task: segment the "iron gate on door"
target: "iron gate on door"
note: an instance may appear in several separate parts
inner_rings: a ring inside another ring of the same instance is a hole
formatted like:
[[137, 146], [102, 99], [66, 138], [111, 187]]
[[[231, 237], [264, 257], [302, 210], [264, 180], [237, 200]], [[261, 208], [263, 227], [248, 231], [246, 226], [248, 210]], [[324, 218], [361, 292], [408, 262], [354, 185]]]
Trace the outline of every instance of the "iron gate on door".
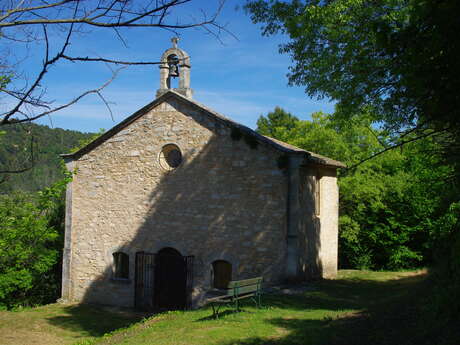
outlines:
[[191, 309], [191, 296], [193, 280], [193, 256], [183, 256], [178, 252], [171, 248], [166, 248], [156, 254], [141, 252], [136, 253], [135, 288], [135, 305], [138, 310], [155, 311], [185, 309]]
[[154, 307], [153, 301], [154, 283], [154, 270], [155, 264], [156, 254], [147, 253], [143, 252], [136, 253], [135, 272], [135, 305], [136, 309], [147, 311], [153, 311]]

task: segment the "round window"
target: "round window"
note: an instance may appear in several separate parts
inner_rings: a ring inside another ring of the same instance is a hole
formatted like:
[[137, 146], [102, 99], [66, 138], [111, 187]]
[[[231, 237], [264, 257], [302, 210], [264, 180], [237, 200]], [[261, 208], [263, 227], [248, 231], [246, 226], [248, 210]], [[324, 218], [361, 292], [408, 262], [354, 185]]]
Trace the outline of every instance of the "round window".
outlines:
[[182, 160], [182, 154], [178, 146], [173, 144], [168, 144], [163, 147], [159, 157], [159, 160], [161, 167], [167, 170], [171, 170], [176, 168], [181, 164]]

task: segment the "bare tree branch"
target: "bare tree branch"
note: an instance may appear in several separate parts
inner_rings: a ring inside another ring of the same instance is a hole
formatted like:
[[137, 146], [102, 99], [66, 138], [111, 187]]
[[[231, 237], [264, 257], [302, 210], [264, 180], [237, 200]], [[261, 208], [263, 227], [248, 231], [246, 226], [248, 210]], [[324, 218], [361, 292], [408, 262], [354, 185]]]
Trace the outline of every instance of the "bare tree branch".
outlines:
[[[167, 23], [166, 19], [174, 7], [192, 2], [192, 0], [164, 0], [154, 1], [141, 5], [137, 2], [130, 0], [100, 0], [96, 2], [88, 2], [81, 0], [66, 0], [50, 2], [46, 2], [39, 0], [20, 1], [16, 7], [0, 9], [0, 36], [15, 39], [17, 37], [3, 35], [6, 29], [13, 27], [23, 27], [27, 29], [26, 36], [30, 39], [43, 40], [44, 58], [42, 65], [35, 78], [28, 86], [22, 89], [12, 89], [4, 87], [0, 90], [18, 101], [9, 110], [0, 115], [0, 126], [12, 123], [31, 121], [54, 112], [62, 107], [51, 109], [50, 104], [53, 102], [44, 100], [45, 90], [42, 85], [45, 76], [53, 66], [61, 60], [76, 62], [101, 62], [122, 65], [158, 65], [160, 61], [128, 61], [104, 57], [73, 56], [67, 53], [76, 24], [107, 27], [113, 29], [118, 37], [126, 47], [127, 44], [118, 30], [124, 27], [157, 27], [174, 31], [187, 28], [200, 27], [204, 28], [206, 32], [214, 35], [218, 38], [222, 31], [227, 32], [225, 28], [216, 23], [216, 18], [222, 9], [224, 1], [219, 1], [216, 11], [209, 17], [201, 11], [201, 20], [195, 19], [188, 23], [172, 22]], [[64, 27], [68, 24], [66, 37], [59, 50], [52, 57], [48, 28], [54, 26]], [[48, 109], [44, 112], [39, 112], [20, 119], [16, 115], [25, 113], [21, 108], [26, 105]], [[42, 29], [42, 35], [33, 34], [27, 30], [38, 23]], [[87, 93], [97, 93], [94, 89]]]
[[[62, 105], [40, 113], [36, 115], [22, 119], [13, 119], [8, 122], [12, 124], [19, 123], [30, 122], [59, 111], [69, 107], [73, 105], [79, 101], [83, 98], [91, 94], [96, 94], [103, 100], [108, 108], [108, 104], [103, 97], [101, 97], [101, 91], [107, 87], [116, 77], [123, 68], [120, 68], [113, 73], [111, 78], [98, 88], [86, 91], [82, 93], [68, 102]], [[112, 112], [109, 107], [110, 113], [113, 119]]]
[[73, 57], [63, 54], [62, 57], [64, 59], [75, 62], [79, 61], [80, 62], [101, 62], [117, 64], [126, 65], [158, 65], [162, 63], [163, 62], [155, 61], [125, 61], [110, 59], [100, 57], [96, 58], [88, 57]]
[[[422, 134], [413, 138], [401, 141], [391, 146], [389, 146], [378, 152], [368, 157], [349, 167], [343, 169], [347, 172], [348, 172], [356, 168], [365, 162], [366, 162], [386, 152], [403, 146], [407, 144], [424, 138], [437, 136], [440, 135], [444, 134], [449, 129], [447, 128], [442, 128], [444, 129], [426, 131]], [[413, 132], [412, 130], [409, 131]]]
[[6, 174], [0, 178], [0, 184], [2, 184], [8, 181], [10, 177], [11, 176]]
[[[208, 18], [204, 17], [201, 21], [179, 24], [165, 23], [164, 19], [167, 15], [167, 11], [171, 8], [191, 2], [193, 0], [174, 0], [155, 2], [156, 6], [150, 6], [142, 10], [127, 10], [127, 3], [135, 3], [132, 1], [116, 0], [109, 1], [101, 1], [101, 3], [110, 3], [107, 7], [98, 6], [88, 12], [79, 12], [78, 15], [61, 18], [42, 17], [37, 11], [40, 10], [47, 10], [62, 6], [68, 3], [79, 3], [83, 0], [67, 0], [46, 5], [9, 10], [4, 16], [0, 17], [0, 28], [37, 25], [46, 24], [83, 24], [98, 27], [155, 27], [175, 29], [183, 29], [209, 25], [218, 28], [220, 27], [215, 21], [222, 7], [221, 4], [215, 13]], [[19, 12], [31, 15], [32, 18], [11, 20], [7, 20], [11, 15]], [[120, 9], [115, 8], [116, 5], [121, 5]], [[31, 19], [34, 17], [40, 17], [36, 19]]]
[[[64, 4], [72, 1], [74, 0], [64, 0], [59, 2], [48, 4], [47, 4], [40, 6], [21, 8], [18, 7], [14, 9], [8, 10], [7, 10], [5, 15], [1, 16], [0, 17], [0, 21], [3, 21], [14, 14], [22, 12], [32, 12], [37, 10], [46, 9], [63, 5]], [[22, 4], [25, 1], [21, 1]]]
[[110, 114], [112, 121], [114, 121], [113, 113], [109, 105], [109, 104], [103, 96], [101, 92], [100, 91], [96, 91], [96, 93], [106, 106], [106, 107], [108, 110]]

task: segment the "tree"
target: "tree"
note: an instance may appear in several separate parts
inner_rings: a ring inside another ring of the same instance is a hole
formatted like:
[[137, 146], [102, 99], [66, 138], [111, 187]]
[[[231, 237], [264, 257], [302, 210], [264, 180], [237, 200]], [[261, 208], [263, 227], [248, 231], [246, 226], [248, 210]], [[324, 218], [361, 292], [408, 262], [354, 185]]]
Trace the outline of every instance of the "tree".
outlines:
[[280, 46], [280, 52], [290, 54], [293, 62], [288, 75], [290, 84], [306, 86], [306, 91], [310, 96], [327, 97], [338, 102], [338, 111], [335, 115], [347, 119], [361, 113], [363, 108], [373, 107], [374, 122], [382, 124], [398, 139], [398, 146], [404, 143], [404, 134], [417, 133], [420, 137], [437, 136], [450, 161], [457, 161], [460, 144], [459, 123], [460, 99], [456, 91], [460, 86], [460, 80], [456, 77], [460, 72], [460, 45], [455, 35], [460, 29], [460, 23], [455, 15], [460, 9], [460, 3], [455, 0], [384, 0], [380, 1], [360, 0], [296, 0], [288, 2], [275, 0], [248, 1], [246, 8], [255, 23], [263, 23], [262, 31], [263, 35], [273, 35], [280, 32], [288, 35], [291, 41]]
[[281, 108], [277, 106], [273, 112], [269, 112], [266, 117], [260, 116], [257, 122], [257, 130], [260, 134], [286, 141], [286, 138], [284, 138], [284, 134], [288, 134], [295, 126], [299, 119]]
[[[110, 32], [113, 40], [117, 40], [126, 46], [125, 35], [127, 31], [142, 28], [167, 30], [177, 35], [181, 30], [196, 28], [200, 28], [218, 38], [220, 34], [225, 28], [216, 21], [225, 0], [219, 0], [211, 14], [201, 11], [197, 16], [192, 13], [186, 14], [187, 6], [194, 0], [163, 0], [155, 1], [109, 0], [88, 1], [84, 0], [55, 0], [51, 1], [33, 0], [6, 0], [0, 6], [0, 91], [5, 100], [6, 109], [0, 113], [0, 127], [5, 125], [30, 122], [71, 106], [83, 98], [91, 94], [97, 95], [110, 111], [109, 103], [104, 97], [102, 92], [116, 76], [120, 69], [112, 69], [112, 76], [100, 86], [74, 95], [64, 104], [54, 105], [52, 95], [46, 94], [46, 77], [50, 70], [66, 61], [77, 63], [103, 63], [117, 66], [142, 65], [156, 65], [159, 61], [144, 61], [140, 60], [128, 61], [118, 59], [112, 56], [80, 56], [74, 52], [73, 45], [91, 38], [94, 30]], [[14, 52], [27, 51], [32, 44], [42, 50], [43, 58], [42, 64], [37, 66], [30, 80], [22, 70], [28, 60], [14, 55]], [[33, 161], [19, 169], [0, 169], [6, 172], [20, 172], [33, 166]], [[182, 18], [173, 14], [182, 10]], [[33, 147], [32, 139], [27, 145]]]
[[63, 226], [64, 202], [63, 193], [70, 176], [69, 176], [36, 194], [28, 194], [17, 192], [10, 195], [0, 195], [0, 309], [6, 308], [10, 309], [22, 305], [33, 305], [54, 302], [59, 295], [60, 279], [60, 266], [63, 243]]

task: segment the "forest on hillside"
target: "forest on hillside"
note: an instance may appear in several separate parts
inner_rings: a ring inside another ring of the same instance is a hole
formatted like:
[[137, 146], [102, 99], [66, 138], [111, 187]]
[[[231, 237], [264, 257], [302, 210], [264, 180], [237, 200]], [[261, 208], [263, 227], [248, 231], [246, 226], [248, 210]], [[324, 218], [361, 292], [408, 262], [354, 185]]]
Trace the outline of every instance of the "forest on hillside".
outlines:
[[2, 127], [0, 135], [0, 171], [26, 168], [31, 167], [26, 171], [19, 174], [9, 174], [2, 176], [5, 180], [0, 186], [0, 194], [7, 194], [14, 191], [35, 192], [51, 185], [64, 177], [62, 169], [62, 160], [59, 155], [63, 153], [67, 153], [73, 148], [92, 137], [94, 134], [58, 128], [53, 128], [43, 125], [30, 123], [5, 126]]
[[20, 306], [43, 304], [55, 302], [60, 293], [61, 267], [64, 230], [65, 188], [72, 177], [70, 172], [66, 172], [60, 154], [74, 151], [95, 138], [98, 134], [85, 133], [29, 123], [3, 126], [0, 136], [0, 171], [26, 171], [18, 173], [1, 173], [0, 194], [0, 310], [14, 308]]

